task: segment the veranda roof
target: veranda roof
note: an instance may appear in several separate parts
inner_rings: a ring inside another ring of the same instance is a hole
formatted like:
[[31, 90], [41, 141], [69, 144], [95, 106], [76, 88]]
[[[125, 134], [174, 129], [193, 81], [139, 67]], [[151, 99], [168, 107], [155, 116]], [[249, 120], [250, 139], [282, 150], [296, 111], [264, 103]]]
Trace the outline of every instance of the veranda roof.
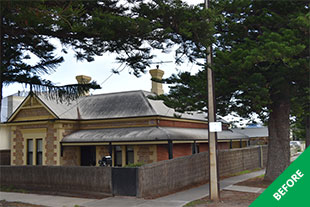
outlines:
[[[73, 133], [63, 138], [62, 143], [76, 143], [99, 142], [122, 142], [145, 141], [155, 141], [178, 140], [182, 141], [195, 140], [208, 140], [208, 129], [181, 128], [169, 127], [129, 127], [127, 128], [118, 128], [100, 129], [96, 129], [80, 130]], [[218, 133], [218, 140], [242, 139], [249, 138], [246, 135], [235, 132], [229, 130], [225, 130]]]

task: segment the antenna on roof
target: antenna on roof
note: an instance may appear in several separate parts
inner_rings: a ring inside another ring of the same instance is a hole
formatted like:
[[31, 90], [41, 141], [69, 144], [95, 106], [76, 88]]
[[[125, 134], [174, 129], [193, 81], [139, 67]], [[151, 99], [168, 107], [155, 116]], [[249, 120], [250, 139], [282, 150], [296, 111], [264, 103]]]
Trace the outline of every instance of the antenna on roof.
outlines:
[[157, 62], [150, 62], [150, 64], [157, 64], [156, 67], [158, 70], [159, 68], [159, 64], [167, 63], [171, 63], [174, 61], [159, 61]]

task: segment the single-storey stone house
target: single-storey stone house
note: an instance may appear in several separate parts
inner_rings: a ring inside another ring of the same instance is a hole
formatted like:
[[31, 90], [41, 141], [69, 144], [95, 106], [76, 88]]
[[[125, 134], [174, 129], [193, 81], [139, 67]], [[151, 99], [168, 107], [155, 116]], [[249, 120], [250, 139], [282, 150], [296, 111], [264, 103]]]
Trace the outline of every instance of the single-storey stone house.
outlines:
[[[173, 109], [166, 106], [162, 101], [148, 98], [162, 89], [160, 83], [153, 83], [152, 92], [140, 91], [133, 91], [95, 95], [86, 95], [68, 104], [49, 99], [44, 96], [30, 93], [12, 115], [6, 124], [11, 127], [11, 165], [63, 165], [80, 166], [98, 165], [98, 161], [104, 156], [108, 155], [112, 157], [113, 166], [123, 166], [133, 163], [149, 163], [197, 153], [208, 150], [208, 124], [204, 114], [184, 114], [178, 113]], [[223, 131], [218, 134], [218, 148], [230, 148], [247, 146], [248, 136], [229, 130], [227, 124], [223, 123]], [[154, 69], [157, 74], [159, 69]]]

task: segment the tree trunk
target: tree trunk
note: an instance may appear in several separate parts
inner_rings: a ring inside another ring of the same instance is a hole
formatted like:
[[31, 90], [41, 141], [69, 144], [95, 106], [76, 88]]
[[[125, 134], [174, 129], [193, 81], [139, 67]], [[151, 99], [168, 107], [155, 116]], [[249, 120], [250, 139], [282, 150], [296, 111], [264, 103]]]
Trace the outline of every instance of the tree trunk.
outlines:
[[290, 137], [289, 139], [290, 131], [290, 124], [289, 120], [290, 108], [290, 103], [289, 99], [284, 99], [278, 100], [271, 106], [271, 111], [268, 123], [269, 136], [268, 147], [268, 155], [266, 171], [265, 178], [263, 178], [267, 181], [273, 181], [289, 166], [290, 162]]
[[306, 132], [306, 149], [310, 144], [310, 115], [306, 115], [306, 124], [305, 128]]

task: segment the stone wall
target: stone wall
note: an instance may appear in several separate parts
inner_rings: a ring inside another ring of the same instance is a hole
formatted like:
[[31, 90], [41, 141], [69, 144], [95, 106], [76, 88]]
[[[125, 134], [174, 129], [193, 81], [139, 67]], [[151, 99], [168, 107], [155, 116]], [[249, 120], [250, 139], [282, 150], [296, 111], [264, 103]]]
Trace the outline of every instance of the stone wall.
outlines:
[[135, 161], [139, 163], [143, 163], [145, 164], [155, 162], [157, 161], [157, 154], [156, 145], [137, 145], [135, 148], [135, 156], [134, 156], [136, 160]]
[[23, 165], [24, 149], [24, 139], [22, 134], [21, 131], [16, 129], [16, 127], [12, 127], [12, 145], [13, 147], [11, 153], [11, 161], [12, 165]]
[[43, 107], [39, 108], [25, 109], [21, 109], [17, 115], [16, 115], [15, 119], [25, 118], [32, 117], [45, 116], [52, 117], [50, 113]]
[[110, 155], [109, 150], [109, 146], [105, 146], [107, 145], [103, 146], [96, 146], [96, 164], [98, 167], [99, 163], [99, 159], [100, 161], [104, 156], [108, 156]]
[[102, 193], [107, 194], [111, 194], [112, 190], [111, 175], [111, 168], [107, 167], [86, 167], [42, 166], [0, 166], [0, 180], [1, 186], [12, 186], [15, 188], [19, 188], [27, 190], [37, 190], [59, 192], [79, 193], [94, 194], [92, 193], [98, 194]]
[[[11, 128], [12, 140], [11, 163], [13, 165], [24, 165], [26, 158], [26, 152], [27, 150], [25, 144], [27, 139], [43, 139], [43, 165], [49, 165], [53, 166], [58, 165], [65, 162], [65, 165], [80, 165], [79, 155], [76, 149], [73, 156], [72, 153], [72, 149], [65, 150], [66, 157], [63, 159], [60, 155], [60, 142], [63, 137], [64, 136], [73, 132], [77, 130], [77, 124], [56, 124], [49, 122], [45, 124], [30, 124], [26, 125], [14, 126]], [[67, 159], [74, 156], [74, 160], [70, 161]], [[37, 131], [41, 133], [39, 137], [37, 134]]]
[[61, 158], [60, 164], [64, 166], [80, 166], [80, 147], [72, 147], [66, 146], [64, 147], [63, 148], [63, 156]]
[[57, 131], [54, 127], [54, 124], [48, 124], [47, 126], [47, 130], [45, 142], [45, 147], [44, 145], [45, 151], [45, 162], [43, 162], [47, 165], [57, 165]]

